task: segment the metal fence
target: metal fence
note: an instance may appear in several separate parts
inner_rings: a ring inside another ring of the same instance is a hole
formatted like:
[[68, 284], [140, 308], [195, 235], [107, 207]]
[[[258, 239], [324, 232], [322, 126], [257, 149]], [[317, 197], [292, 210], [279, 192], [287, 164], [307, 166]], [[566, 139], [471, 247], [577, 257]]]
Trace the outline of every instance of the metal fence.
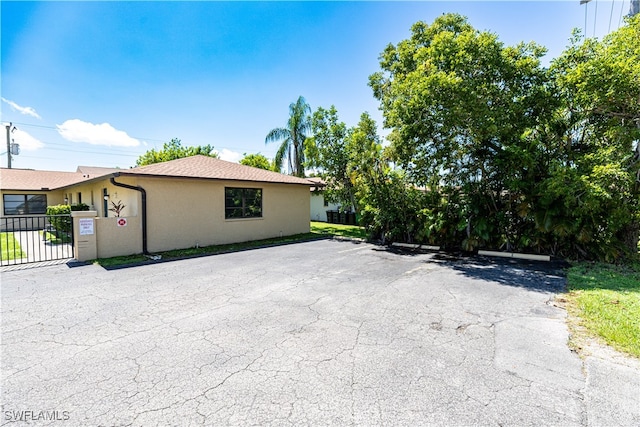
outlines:
[[62, 215], [40, 215], [0, 217], [0, 266], [21, 264], [68, 259], [74, 257], [73, 238], [73, 223], [70, 214]]

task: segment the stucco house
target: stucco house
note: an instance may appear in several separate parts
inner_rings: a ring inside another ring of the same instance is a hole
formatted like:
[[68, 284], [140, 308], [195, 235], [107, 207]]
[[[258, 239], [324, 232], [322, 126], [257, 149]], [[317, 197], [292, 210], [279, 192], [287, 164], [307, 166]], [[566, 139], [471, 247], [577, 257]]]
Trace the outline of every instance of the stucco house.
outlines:
[[[98, 235], [98, 257], [121, 255], [257, 240], [309, 232], [310, 205], [309, 200], [310, 182], [304, 179], [242, 165], [205, 156], [194, 156], [167, 162], [129, 169], [116, 169], [79, 167], [77, 172], [63, 172], [5, 169], [0, 170], [1, 209], [3, 216], [42, 213], [46, 205], [84, 203], [96, 212], [96, 227]], [[125, 205], [119, 216], [126, 218], [126, 226], [119, 225], [112, 204]]]

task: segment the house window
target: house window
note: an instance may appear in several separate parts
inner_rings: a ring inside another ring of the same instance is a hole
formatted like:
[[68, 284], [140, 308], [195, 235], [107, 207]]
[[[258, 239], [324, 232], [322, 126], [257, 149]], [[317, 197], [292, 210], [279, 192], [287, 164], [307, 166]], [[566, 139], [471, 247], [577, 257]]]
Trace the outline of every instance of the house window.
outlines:
[[225, 219], [244, 218], [251, 218], [262, 217], [262, 189], [250, 188], [225, 188]]
[[325, 198], [323, 198], [325, 208], [326, 207], [330, 206], [329, 205], [328, 200]]
[[36, 194], [23, 194], [19, 195], [5, 194], [3, 198], [4, 215], [18, 215], [41, 214], [46, 214], [47, 200], [46, 195], [42, 194], [34, 195]]

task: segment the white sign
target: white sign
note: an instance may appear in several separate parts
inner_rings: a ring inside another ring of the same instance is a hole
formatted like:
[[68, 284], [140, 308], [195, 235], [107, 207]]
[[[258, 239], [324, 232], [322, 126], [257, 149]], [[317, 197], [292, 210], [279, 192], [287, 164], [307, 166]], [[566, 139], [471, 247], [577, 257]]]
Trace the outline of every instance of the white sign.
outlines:
[[94, 233], [94, 222], [93, 218], [79, 218], [79, 221], [80, 235], [93, 235]]
[[117, 224], [119, 227], [123, 227], [127, 225], [127, 219], [125, 218], [118, 218], [117, 223]]

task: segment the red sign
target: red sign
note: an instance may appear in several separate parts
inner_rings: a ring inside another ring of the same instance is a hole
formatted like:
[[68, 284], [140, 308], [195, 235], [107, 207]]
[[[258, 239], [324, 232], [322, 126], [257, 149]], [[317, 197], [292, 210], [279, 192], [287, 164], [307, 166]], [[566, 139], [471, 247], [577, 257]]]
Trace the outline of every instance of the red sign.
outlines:
[[127, 225], [127, 219], [125, 218], [120, 218], [117, 220], [117, 224], [119, 227], [123, 227]]

